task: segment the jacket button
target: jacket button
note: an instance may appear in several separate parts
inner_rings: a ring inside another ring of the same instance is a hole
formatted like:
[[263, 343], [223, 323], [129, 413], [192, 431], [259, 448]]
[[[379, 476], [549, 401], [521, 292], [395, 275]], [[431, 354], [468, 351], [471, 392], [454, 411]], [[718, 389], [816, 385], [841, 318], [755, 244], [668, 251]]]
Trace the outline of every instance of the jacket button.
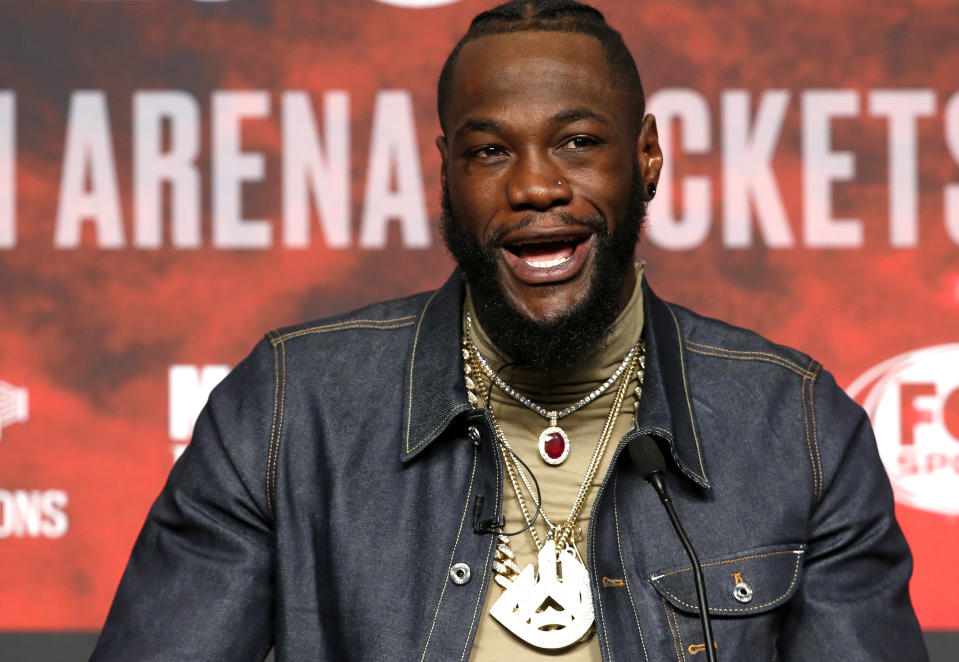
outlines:
[[470, 439], [475, 447], [479, 447], [481, 443], [482, 439], [481, 434], [478, 428], [474, 425], [470, 425], [467, 430], [467, 434]]
[[471, 571], [468, 565], [465, 563], [460, 562], [453, 565], [450, 570], [449, 574], [452, 582], [457, 585], [464, 585], [470, 581], [471, 575]]
[[735, 584], [733, 592], [734, 598], [741, 603], [748, 603], [752, 601], [753, 595], [753, 591], [749, 585], [745, 581], [741, 581]]

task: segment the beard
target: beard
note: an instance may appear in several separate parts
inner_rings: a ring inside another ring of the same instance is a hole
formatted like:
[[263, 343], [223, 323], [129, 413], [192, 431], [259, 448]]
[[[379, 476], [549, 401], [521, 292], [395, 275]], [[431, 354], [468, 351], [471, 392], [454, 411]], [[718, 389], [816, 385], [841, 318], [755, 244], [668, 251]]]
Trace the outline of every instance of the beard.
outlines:
[[[458, 223], [452, 212], [448, 189], [444, 184], [442, 195], [442, 231], [446, 246], [458, 264], [470, 286], [475, 308], [490, 338], [516, 365], [539, 371], [563, 370], [580, 365], [595, 351], [603, 346], [622, 307], [624, 280], [634, 261], [635, 248], [646, 219], [648, 203], [636, 166], [627, 207], [621, 218], [614, 219], [612, 232], [604, 219], [598, 216], [576, 217], [566, 213], [552, 214], [566, 224], [589, 227], [594, 233], [595, 260], [586, 294], [580, 301], [557, 317], [545, 320], [534, 319], [521, 312], [507, 295], [500, 266], [498, 238], [506, 233], [501, 231], [484, 242], [472, 238]], [[520, 221], [516, 225], [527, 225], [535, 217], [531, 216]]]

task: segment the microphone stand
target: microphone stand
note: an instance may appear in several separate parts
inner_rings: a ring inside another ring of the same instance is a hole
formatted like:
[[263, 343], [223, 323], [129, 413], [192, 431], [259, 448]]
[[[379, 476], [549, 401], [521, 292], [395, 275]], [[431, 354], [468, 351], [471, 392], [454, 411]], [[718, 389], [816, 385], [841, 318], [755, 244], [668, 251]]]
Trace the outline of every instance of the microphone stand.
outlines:
[[682, 526], [668, 493], [664, 477], [666, 467], [665, 460], [654, 439], [649, 435], [642, 435], [628, 443], [628, 452], [639, 472], [655, 489], [690, 560], [693, 572], [699, 612], [704, 638], [706, 658], [707, 662], [716, 662], [716, 653], [708, 607], [704, 579], [700, 563], [695, 551]]
[[695, 588], [697, 596], [698, 607], [704, 638], [706, 658], [707, 662], [716, 662], [715, 646], [709, 613], [705, 587], [705, 582], [700, 563], [695, 551], [682, 526], [668, 493], [661, 472], [655, 471], [647, 477], [648, 482], [654, 487], [690, 560], [694, 574]]

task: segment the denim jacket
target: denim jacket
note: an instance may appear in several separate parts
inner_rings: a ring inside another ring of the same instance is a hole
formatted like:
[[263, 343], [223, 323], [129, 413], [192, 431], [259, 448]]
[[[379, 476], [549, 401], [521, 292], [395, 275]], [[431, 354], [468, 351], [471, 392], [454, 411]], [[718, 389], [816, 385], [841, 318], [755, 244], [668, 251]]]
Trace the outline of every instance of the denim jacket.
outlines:
[[[483, 527], [500, 513], [504, 483], [489, 412], [468, 406], [459, 355], [463, 283], [457, 273], [440, 289], [317, 322], [270, 332], [213, 392], [195, 427], [193, 440], [173, 469], [137, 540], [92, 660], [261, 660], [274, 645], [278, 661], [467, 660], [489, 584], [495, 536]], [[657, 497], [623, 451], [631, 438], [653, 434], [668, 459], [667, 485], [703, 565], [719, 660], [819, 660], [919, 662], [927, 658], [908, 594], [911, 556], [894, 516], [892, 496], [867, 419], [815, 360], [744, 330], [703, 317], [657, 298], [645, 283], [647, 382], [631, 431], [620, 441], [591, 513], [586, 556], [603, 660], [696, 661], [704, 647], [689, 562]]]

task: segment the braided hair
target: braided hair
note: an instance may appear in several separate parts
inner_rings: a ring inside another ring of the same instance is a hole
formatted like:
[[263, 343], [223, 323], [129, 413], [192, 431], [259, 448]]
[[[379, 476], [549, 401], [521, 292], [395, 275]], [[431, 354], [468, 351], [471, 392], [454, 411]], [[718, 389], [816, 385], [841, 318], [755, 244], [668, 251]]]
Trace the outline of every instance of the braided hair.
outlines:
[[594, 7], [572, 0], [513, 0], [478, 14], [473, 20], [467, 32], [454, 47], [442, 68], [437, 87], [437, 110], [441, 125], [445, 132], [444, 115], [451, 92], [454, 69], [460, 52], [465, 44], [483, 36], [530, 31], [560, 32], [586, 34], [598, 39], [604, 50], [609, 66], [610, 76], [625, 89], [632, 102], [637, 127], [645, 112], [645, 99], [641, 81], [634, 59], [625, 44], [620, 33], [608, 25], [602, 13]]

